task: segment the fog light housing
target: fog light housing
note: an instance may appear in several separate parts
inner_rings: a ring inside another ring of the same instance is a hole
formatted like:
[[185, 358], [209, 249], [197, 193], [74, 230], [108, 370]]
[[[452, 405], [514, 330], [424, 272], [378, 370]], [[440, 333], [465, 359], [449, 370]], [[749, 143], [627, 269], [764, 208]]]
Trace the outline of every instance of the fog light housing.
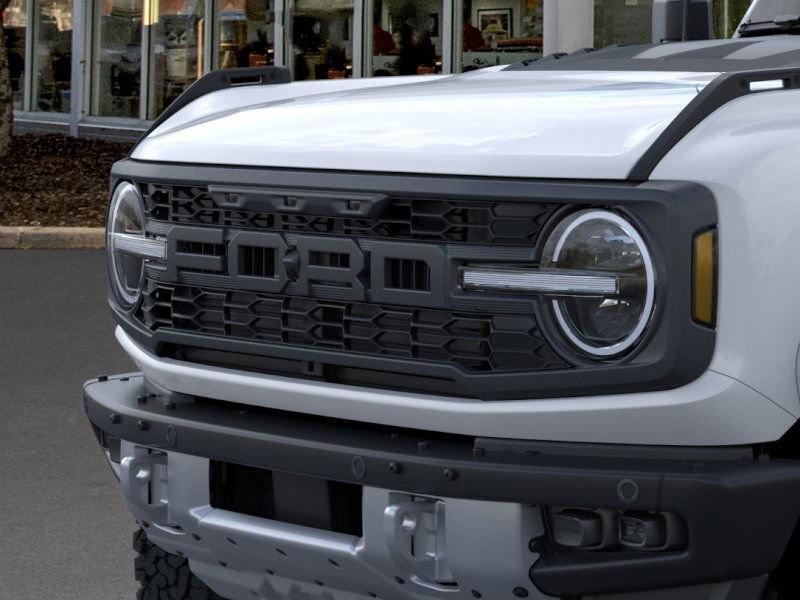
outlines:
[[622, 545], [633, 548], [661, 548], [667, 543], [667, 525], [664, 516], [659, 514], [636, 512], [631, 512], [620, 515], [619, 528], [619, 540]]

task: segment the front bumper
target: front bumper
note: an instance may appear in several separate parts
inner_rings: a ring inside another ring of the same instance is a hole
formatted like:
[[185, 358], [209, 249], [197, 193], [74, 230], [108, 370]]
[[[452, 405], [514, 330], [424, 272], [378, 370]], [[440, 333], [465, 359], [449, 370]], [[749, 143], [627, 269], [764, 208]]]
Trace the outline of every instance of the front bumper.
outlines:
[[672, 390], [566, 398], [488, 401], [340, 385], [197, 364], [157, 356], [147, 351], [119, 326], [116, 330], [117, 340], [147, 379], [175, 392], [266, 408], [344, 419], [358, 415], [359, 420], [384, 425], [473, 436], [575, 442], [689, 446], [719, 446], [746, 445], [777, 440], [796, 422], [796, 418], [766, 397], [739, 381], [720, 373], [707, 371], [693, 382]]
[[[171, 552], [188, 556], [194, 572], [226, 598], [300, 598], [303, 592], [323, 595], [392, 598], [497, 598], [590, 595], [706, 584], [761, 576], [776, 568], [800, 513], [795, 500], [800, 489], [800, 465], [787, 461], [754, 461], [746, 449], [643, 448], [541, 443], [434, 434], [320, 419], [185, 396], [154, 393], [139, 374], [88, 382], [85, 387], [86, 411], [102, 443], [120, 439], [118, 458], [125, 499], [152, 541]], [[209, 489], [209, 463], [213, 460], [363, 486], [363, 534], [359, 537], [214, 508]], [[670, 512], [685, 521], [686, 545], [663, 551], [566, 551], [553, 546], [548, 523], [552, 507], [588, 507], [620, 512]], [[421, 561], [405, 552], [396, 509], [413, 502], [444, 507], [441, 516], [434, 510], [434, 549]]]

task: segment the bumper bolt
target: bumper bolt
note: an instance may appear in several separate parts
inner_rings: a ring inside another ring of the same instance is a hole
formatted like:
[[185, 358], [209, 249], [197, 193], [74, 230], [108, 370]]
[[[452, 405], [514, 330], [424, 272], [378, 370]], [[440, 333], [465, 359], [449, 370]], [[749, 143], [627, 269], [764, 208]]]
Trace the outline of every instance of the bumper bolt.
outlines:
[[174, 426], [169, 425], [166, 430], [166, 437], [167, 443], [171, 446], [175, 446], [177, 442], [177, 432]]
[[356, 455], [351, 461], [351, 471], [354, 477], [359, 480], [363, 480], [365, 477], [367, 468], [366, 463], [362, 457]]
[[513, 591], [514, 596], [518, 598], [525, 598], [529, 595], [528, 590], [522, 587], [515, 587]]
[[630, 479], [622, 479], [617, 486], [617, 493], [619, 500], [626, 504], [630, 505], [635, 503], [638, 501], [640, 492], [638, 484], [634, 481]]
[[529, 543], [529, 550], [533, 553], [540, 553], [544, 550], [541, 538], [532, 538]]
[[164, 403], [164, 405], [165, 409], [170, 410], [174, 410], [176, 407], [175, 401], [169, 400]]
[[143, 404], [147, 403], [148, 399], [148, 396], [146, 395], [141, 395], [137, 397], [136, 400], [138, 404]]
[[146, 421], [142, 420], [138, 420], [137, 423], [137, 427], [139, 431], [145, 431], [149, 428], [149, 424]]
[[393, 461], [389, 463], [388, 468], [389, 471], [394, 474], [400, 474], [402, 471], [402, 464], [397, 462]]
[[453, 481], [457, 479], [458, 475], [457, 471], [453, 469], [447, 468], [443, 471], [442, 475], [443, 477], [446, 481]]
[[420, 441], [417, 445], [419, 453], [420, 452], [424, 452], [430, 449], [430, 445], [429, 443], [424, 441]]
[[111, 423], [114, 424], [118, 424], [121, 422], [121, 418], [119, 414], [115, 413], [112, 413], [109, 417]]

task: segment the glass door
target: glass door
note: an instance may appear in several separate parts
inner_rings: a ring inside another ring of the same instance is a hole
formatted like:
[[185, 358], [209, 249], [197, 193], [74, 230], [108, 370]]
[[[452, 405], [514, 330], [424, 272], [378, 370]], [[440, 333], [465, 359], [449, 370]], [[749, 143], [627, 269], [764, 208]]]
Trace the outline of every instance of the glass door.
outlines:
[[543, 4], [545, 0], [511, 0], [499, 3], [495, 0], [463, 0], [460, 38], [460, 71], [468, 71], [485, 67], [514, 63], [523, 60], [538, 58], [542, 56], [543, 40]]
[[33, 102], [32, 110], [37, 111], [66, 113], [70, 112], [71, 94], [72, 12], [72, 0], [46, 0], [35, 4], [34, 46]]
[[13, 101], [13, 109], [23, 109], [25, 84], [25, 72], [27, 19], [27, 0], [12, 0], [3, 14], [2, 21], [2, 28], [5, 38], [11, 82]]
[[292, 70], [294, 80], [335, 79], [347, 78], [353, 76], [354, 0], [290, 0], [288, 4], [286, 40], [289, 51], [286, 61]]
[[91, 78], [91, 115], [133, 118], [140, 118], [141, 102], [142, 49], [144, 0], [96, 0], [94, 15], [94, 57]]
[[442, 72], [444, 47], [445, 9], [443, 0], [412, 1], [408, 0], [373, 0], [371, 7], [372, 21], [370, 48], [369, 74], [376, 76], [407, 75], [428, 75]]
[[274, 64], [275, 56], [275, 13], [274, 0], [215, 0], [214, 29], [214, 42], [216, 50], [216, 68], [254, 67]]
[[149, 98], [147, 114], [148, 119], [154, 119], [187, 88], [205, 72], [205, 4], [203, 0], [150, 0], [149, 13], [146, 21], [149, 25], [150, 48], [149, 57], [149, 79], [148, 84]]

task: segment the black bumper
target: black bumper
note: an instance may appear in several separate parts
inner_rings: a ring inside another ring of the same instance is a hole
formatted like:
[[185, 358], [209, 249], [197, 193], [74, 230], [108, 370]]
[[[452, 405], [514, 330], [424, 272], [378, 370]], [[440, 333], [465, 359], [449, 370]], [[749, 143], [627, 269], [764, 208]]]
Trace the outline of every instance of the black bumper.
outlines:
[[[607, 593], [671, 587], [753, 577], [771, 572], [777, 566], [800, 514], [800, 466], [797, 462], [754, 460], [749, 449], [655, 448], [524, 442], [453, 436], [316, 418], [220, 402], [149, 394], [141, 375], [89, 381], [84, 388], [87, 415], [100, 439], [119, 438], [146, 446], [234, 463], [352, 483], [435, 496], [522, 503], [546, 507], [573, 506], [626, 510], [667, 511], [680, 515], [686, 523], [688, 541], [685, 549], [660, 552], [619, 551], [615, 552], [561, 551], [545, 539], [538, 542], [547, 550], [531, 569], [531, 579], [540, 590], [554, 596]], [[623, 480], [635, 482], [636, 497], [621, 497], [619, 489]]]

